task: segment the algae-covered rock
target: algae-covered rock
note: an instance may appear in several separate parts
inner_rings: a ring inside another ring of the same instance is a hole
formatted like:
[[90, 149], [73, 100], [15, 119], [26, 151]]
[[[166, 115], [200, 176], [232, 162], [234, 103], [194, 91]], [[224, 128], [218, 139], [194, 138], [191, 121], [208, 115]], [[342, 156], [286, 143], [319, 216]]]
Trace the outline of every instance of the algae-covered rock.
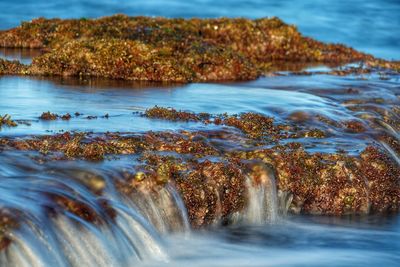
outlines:
[[377, 61], [371, 56], [340, 44], [326, 44], [301, 35], [294, 26], [286, 24], [277, 18], [247, 19], [242, 18], [238, 19], [223, 18], [217, 19], [179, 19], [136, 17], [129, 17], [122, 14], [98, 19], [77, 19], [73, 20], [47, 19], [42, 18], [23, 23], [17, 28], [0, 32], [0, 47], [41, 48], [45, 53], [35, 58], [30, 66], [25, 68], [15, 63], [3, 61], [0, 65], [0, 73], [88, 76], [133, 80], [188, 82], [197, 81], [240, 80], [255, 79], [263, 73], [279, 66], [282, 61], [298, 63], [311, 62], [344, 64], [349, 62], [366, 61], [379, 66], [387, 63], [390, 68], [398, 65], [382, 61]]
[[39, 118], [39, 119], [44, 120], [56, 120], [58, 117], [58, 115], [50, 112], [50, 111], [46, 112], [43, 112]]
[[15, 74], [26, 74], [27, 72], [27, 66], [20, 63], [21, 62], [15, 61], [11, 61], [0, 58], [0, 75]]
[[116, 79], [183, 82], [217, 80], [246, 80], [256, 78], [259, 72], [244, 58], [231, 51], [200, 43], [194, 42], [188, 45], [185, 49], [179, 50], [165, 44], [162, 48], [137, 40], [104, 39], [92, 40], [77, 40], [66, 43], [51, 52], [33, 60], [31, 71], [36, 74], [72, 76], [87, 76], [104, 77]]
[[[123, 136], [116, 134], [93, 136], [89, 134], [69, 134], [46, 136], [20, 140], [0, 138], [1, 149], [10, 149], [40, 151], [44, 155], [54, 154], [53, 160], [66, 159], [56, 152], [62, 152], [68, 159], [81, 158], [92, 160], [100, 160], [109, 155], [132, 154], [142, 155], [142, 164], [137, 172], [127, 176], [126, 182], [120, 182], [117, 186], [121, 192], [130, 193], [138, 186], [146, 185], [145, 189], [150, 192], [171, 182], [177, 186], [188, 210], [192, 225], [197, 227], [213, 223], [216, 220], [224, 220], [234, 213], [243, 209], [247, 201], [242, 192], [247, 189], [244, 184], [248, 166], [258, 161], [267, 164], [276, 177], [277, 189], [294, 197], [289, 210], [296, 213], [327, 214], [331, 215], [380, 213], [397, 212], [400, 208], [400, 165], [377, 146], [369, 146], [358, 155], [348, 155], [344, 153], [309, 153], [298, 143], [288, 143], [284, 145], [276, 145], [269, 148], [258, 146], [243, 148], [239, 146], [235, 150], [215, 145], [213, 139], [227, 138], [226, 142], [234, 136], [216, 132], [192, 133], [149, 132], [139, 136]], [[165, 152], [173, 153], [169, 156], [159, 156]], [[245, 135], [241, 141], [253, 137]], [[214, 157], [213, 161], [208, 160], [210, 156]], [[194, 138], [200, 135], [204, 138]]]
[[284, 146], [270, 149], [257, 150], [249, 152], [235, 153], [233, 155], [249, 160], [257, 159], [269, 164], [275, 169], [277, 175], [278, 189], [293, 194], [293, 201], [290, 208], [293, 213], [304, 213], [332, 215], [381, 213], [386, 212], [397, 212], [400, 207], [400, 188], [399, 184], [400, 166], [387, 155], [377, 148], [372, 146], [365, 149], [359, 157], [336, 153], [329, 154], [315, 153], [308, 153], [301, 147]]
[[178, 111], [172, 108], [167, 108], [155, 106], [146, 110], [144, 114], [146, 117], [151, 118], [162, 119], [174, 121], [199, 121], [202, 119], [194, 113], [182, 111]]
[[11, 116], [7, 114], [3, 115], [5, 116], [0, 115], [0, 130], [2, 126], [15, 127], [17, 126], [17, 123], [11, 119]]
[[[373, 137], [376, 143], [366, 141], [365, 146], [359, 151], [348, 153], [344, 150], [309, 150], [310, 137], [320, 142], [331, 142], [334, 133], [321, 130], [318, 123], [310, 127], [301, 125], [304, 115], [292, 113], [287, 125], [280, 124], [270, 117], [261, 114], [249, 112], [237, 115], [198, 113], [155, 106], [141, 114], [149, 118], [203, 124], [200, 131], [170, 131], [131, 133], [92, 133], [80, 132], [20, 137], [0, 137], [0, 151], [26, 150], [28, 155], [33, 154], [37, 160], [95, 160], [113, 159], [122, 155], [133, 155], [132, 168], [122, 171], [121, 177], [112, 180], [120, 193], [135, 197], [148, 196], [154, 199], [171, 185], [179, 192], [187, 210], [190, 222], [194, 228], [217, 223], [227, 223], [236, 219], [235, 215], [245, 212], [251, 196], [248, 195], [249, 177], [256, 179], [251, 184], [258, 186], [258, 180], [273, 176], [277, 191], [287, 196], [281, 206], [293, 213], [333, 215], [382, 213], [398, 212], [400, 208], [400, 167], [397, 156], [400, 151], [400, 145], [396, 137], [385, 132], [371, 131], [370, 126], [356, 119], [343, 121], [337, 124], [318, 116], [317, 121], [335, 128], [351, 138]], [[101, 223], [97, 209], [92, 209], [82, 201], [49, 194], [50, 201], [55, 203], [56, 213], [67, 211], [93, 223]], [[102, 179], [85, 179], [84, 185], [97, 194], [101, 195], [105, 185]], [[100, 210], [106, 209], [111, 217], [114, 212], [104, 201], [97, 204]], [[57, 119], [63, 118], [56, 114], [44, 113]], [[393, 126], [398, 120], [393, 117]], [[203, 130], [209, 124], [211, 129]], [[260, 169], [253, 166], [265, 166]]]
[[206, 113], [201, 113], [197, 114], [185, 111], [179, 111], [174, 109], [155, 106], [146, 110], [144, 114], [145, 117], [174, 121], [188, 121], [201, 122], [207, 124], [224, 125], [233, 127], [238, 129], [250, 137], [255, 139], [266, 138], [276, 139], [283, 138], [284, 135], [281, 131], [282, 129], [289, 128], [285, 125], [274, 125], [274, 119], [270, 117], [261, 114], [249, 112], [238, 115], [229, 115], [225, 114], [213, 115]]

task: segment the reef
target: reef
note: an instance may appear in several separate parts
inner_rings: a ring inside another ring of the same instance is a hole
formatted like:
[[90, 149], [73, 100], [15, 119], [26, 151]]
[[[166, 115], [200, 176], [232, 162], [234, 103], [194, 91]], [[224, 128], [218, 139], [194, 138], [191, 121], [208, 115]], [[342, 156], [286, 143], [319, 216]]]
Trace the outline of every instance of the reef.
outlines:
[[[113, 133], [69, 132], [47, 135], [9, 137], [5, 136], [0, 137], [0, 153], [22, 152], [39, 165], [76, 160], [87, 160], [95, 164], [125, 157], [129, 159], [129, 168], [118, 168], [110, 173], [106, 180], [101, 175], [85, 174], [71, 178], [68, 173], [59, 179], [73, 179], [93, 195], [93, 199], [88, 202], [84, 195], [71, 188], [64, 182], [54, 186], [61, 190], [47, 190], [39, 193], [43, 202], [43, 212], [52, 219], [67, 214], [94, 225], [99, 226], [112, 222], [119, 215], [107, 197], [106, 188], [110, 182], [117, 192], [128, 199], [150, 198], [162, 201], [161, 194], [171, 187], [178, 193], [186, 208], [189, 222], [193, 229], [234, 223], [246, 213], [252, 199], [250, 190], [261, 187], [265, 190], [277, 190], [278, 211], [282, 213], [326, 215], [349, 215], [384, 214], [400, 212], [400, 164], [397, 156], [400, 152], [400, 143], [396, 136], [390, 135], [384, 130], [380, 132], [359, 120], [332, 121], [322, 116], [314, 117], [317, 122], [308, 127], [301, 122], [312, 120], [305, 112], [293, 112], [284, 123], [279, 123], [271, 117], [256, 113], [224, 114], [197, 113], [156, 106], [134, 116], [144, 116], [151, 120], [163, 120], [202, 124], [199, 130], [191, 130], [127, 133]], [[341, 133], [358, 137], [371, 135], [376, 142], [366, 142], [365, 147], [356, 153], [350, 153], [340, 149], [335, 152], [312, 152], [306, 149], [311, 140], [327, 140], [332, 133], [326, 133], [323, 123]], [[27, 214], [11, 207], [0, 207], [0, 251], [6, 249], [13, 241], [13, 234], [23, 223]], [[81, 113], [60, 115], [47, 111], [39, 117], [43, 120], [73, 120], [80, 117]], [[398, 126], [398, 118], [393, 114], [380, 122], [386, 129], [385, 122]], [[0, 120], [2, 126], [17, 126], [6, 114]], [[351, 100], [354, 109], [361, 100]], [[392, 112], [400, 114], [395, 106]], [[113, 119], [106, 114], [103, 118]], [[378, 103], [382, 100], [372, 99]]]
[[253, 138], [271, 137], [275, 139], [283, 138], [279, 135], [284, 133], [280, 131], [284, 129], [288, 130], [291, 127], [283, 125], [274, 125], [274, 120], [270, 117], [255, 113], [245, 113], [238, 115], [229, 115], [225, 114], [213, 115], [206, 113], [195, 114], [187, 111], [178, 111], [172, 108], [165, 108], [156, 106], [145, 111], [144, 115], [149, 118], [152, 118], [175, 121], [188, 121], [201, 122], [205, 124], [210, 124], [231, 126], [240, 130]]
[[[278, 191], [291, 195], [293, 199], [289, 206], [290, 212], [297, 213], [334, 215], [397, 212], [400, 207], [399, 165], [379, 148], [374, 146], [368, 147], [357, 156], [352, 156], [341, 153], [308, 153], [300, 143], [289, 143], [285, 145], [277, 145], [270, 148], [254, 147], [250, 150], [241, 148], [233, 151], [211, 144], [213, 139], [232, 138], [225, 132], [170, 133], [166, 132], [154, 133], [150, 132], [140, 136], [123, 136], [117, 135], [91, 136], [91, 134], [67, 134], [39, 137], [34, 139], [14, 140], [1, 138], [0, 142], [2, 149], [12, 149], [38, 151], [51, 160], [61, 160], [77, 158], [83, 158], [91, 160], [101, 160], [108, 156], [114, 156], [124, 154], [140, 155], [140, 164], [135, 167], [136, 171], [125, 173], [124, 180], [117, 180], [117, 186], [122, 193], [131, 194], [140, 188], [150, 193], [170, 182], [176, 184], [188, 210], [190, 221], [195, 228], [213, 223], [217, 219], [228, 221], [231, 215], [243, 209], [247, 200], [244, 182], [253, 164], [263, 164], [272, 170], [276, 176]], [[78, 213], [80, 205], [72, 205], [62, 199], [56, 201]], [[96, 221], [94, 215], [85, 211], [83, 216], [89, 216], [91, 221]], [[161, 152], [174, 153], [166, 157]], [[216, 158], [212, 162], [209, 157]]]
[[[342, 151], [327, 153], [307, 151], [303, 143], [305, 138], [325, 138], [324, 132], [319, 129], [306, 129], [277, 123], [270, 117], [255, 113], [245, 113], [237, 115], [197, 113], [159, 107], [154, 107], [141, 114], [151, 119], [180, 120], [195, 123], [213, 124], [218, 127], [212, 130], [192, 131], [129, 133], [69, 133], [21, 138], [0, 137], [0, 151], [21, 150], [39, 154], [33, 157], [40, 161], [84, 159], [94, 161], [112, 159], [124, 155], [133, 155], [137, 162], [130, 171], [124, 170], [115, 181], [116, 188], [125, 195], [133, 195], [143, 192], [151, 195], [172, 183], [178, 190], [188, 211], [190, 223], [196, 228], [216, 223], [228, 223], [233, 219], [233, 215], [244, 211], [248, 201], [246, 180], [252, 177], [252, 183], [258, 184], [266, 169], [276, 181], [279, 194], [286, 196], [281, 204], [293, 213], [332, 215], [385, 213], [398, 212], [400, 208], [400, 165], [382, 146], [372, 143], [357, 154], [352, 154]], [[98, 223], [97, 215], [78, 201], [55, 197], [58, 206], [72, 212], [90, 222]], [[367, 130], [359, 121], [346, 121], [339, 125], [343, 131], [352, 134], [366, 134]], [[379, 140], [388, 144], [396, 153], [400, 152], [400, 144], [395, 138], [382, 134]], [[87, 186], [97, 194], [101, 194], [104, 183], [86, 181]], [[106, 202], [99, 204], [100, 209], [107, 208]], [[292, 116], [297, 120], [301, 119], [300, 113]], [[105, 213], [114, 214], [112, 208]]]
[[340, 44], [326, 44], [301, 35], [295, 26], [286, 24], [276, 17], [251, 20], [242, 18], [232, 19], [228, 18], [212, 19], [177, 19], [138, 17], [130, 17], [123, 15], [94, 19], [82, 19], [68, 20], [39, 18], [30, 22], [23, 22], [20, 27], [0, 32], [0, 47], [41, 49], [43, 54], [35, 57], [30, 65], [24, 65], [15, 61], [0, 60], [0, 74], [48, 75], [104, 77], [116, 79], [150, 81], [185, 82], [196, 82], [234, 80], [251, 80], [272, 71], [289, 62], [299, 64], [310, 62], [338, 65], [361, 61], [371, 68], [385, 68], [398, 71], [400, 64], [377, 59], [371, 56]]

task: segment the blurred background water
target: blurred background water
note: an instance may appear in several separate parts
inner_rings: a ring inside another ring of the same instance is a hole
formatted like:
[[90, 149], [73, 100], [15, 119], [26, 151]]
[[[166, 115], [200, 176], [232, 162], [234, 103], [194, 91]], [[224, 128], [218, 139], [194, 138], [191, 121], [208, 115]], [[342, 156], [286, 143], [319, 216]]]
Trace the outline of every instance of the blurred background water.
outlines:
[[243, 17], [256, 18], [274, 16], [279, 17], [288, 23], [297, 25], [300, 31], [304, 34], [323, 41], [344, 43], [358, 49], [386, 59], [400, 59], [400, 0], [338, 0], [334, 1], [318, 0], [195, 0], [188, 1], [184, 0], [145, 0], [141, 1], [131, 0], [37, 0], [33, 1], [29, 0], [0, 0], [0, 29], [4, 29], [17, 26], [22, 20], [27, 21], [40, 16], [51, 18], [55, 17], [66, 18], [95, 17], [104, 16], [119, 13], [135, 16], [139, 15], [152, 16], [181, 17]]

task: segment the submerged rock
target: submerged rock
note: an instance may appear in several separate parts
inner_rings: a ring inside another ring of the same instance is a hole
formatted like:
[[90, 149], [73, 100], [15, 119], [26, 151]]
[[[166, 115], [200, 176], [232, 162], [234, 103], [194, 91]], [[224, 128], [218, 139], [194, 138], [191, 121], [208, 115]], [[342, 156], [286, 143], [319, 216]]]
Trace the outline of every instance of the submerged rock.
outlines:
[[0, 74], [60, 75], [69, 76], [89, 76], [133, 80], [188, 82], [230, 80], [250, 80], [276, 68], [284, 62], [302, 63], [307, 62], [343, 64], [362, 61], [369, 62], [370, 66], [398, 69], [398, 63], [383, 61], [340, 44], [326, 44], [301, 35], [294, 26], [286, 24], [277, 18], [264, 18], [255, 20], [222, 18], [218, 19], [177, 19], [138, 17], [129, 17], [122, 14], [93, 20], [84, 19], [66, 20], [42, 18], [22, 23], [20, 27], [0, 32], [0, 47], [13, 47], [42, 49], [45, 53], [33, 59], [32, 64], [28, 66], [4, 60], [0, 60]]

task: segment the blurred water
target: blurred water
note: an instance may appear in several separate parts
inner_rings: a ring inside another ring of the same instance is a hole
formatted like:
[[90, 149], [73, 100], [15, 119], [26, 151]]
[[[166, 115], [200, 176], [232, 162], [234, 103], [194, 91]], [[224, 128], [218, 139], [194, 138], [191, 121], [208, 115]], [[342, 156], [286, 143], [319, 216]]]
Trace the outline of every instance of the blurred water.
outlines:
[[[277, 225], [242, 227], [218, 230], [210, 234], [204, 233], [192, 235], [190, 239], [183, 241], [181, 237], [174, 236], [166, 240], [171, 247], [171, 262], [162, 266], [248, 266], [254, 267], [269, 266], [333, 266], [337, 267], [368, 266], [398, 266], [400, 259], [399, 251], [400, 247], [399, 237], [400, 223], [398, 218], [335, 218], [319, 217], [317, 218], [298, 218], [282, 221]], [[144, 266], [161, 266], [159, 263], [149, 263]]]
[[[143, 111], [155, 105], [199, 112], [209, 112], [215, 114], [221, 114], [225, 112], [232, 114], [251, 111], [273, 115], [278, 118], [284, 108], [286, 114], [298, 110], [313, 110], [335, 118], [339, 120], [353, 117], [348, 112], [335, 103], [314, 95], [293, 90], [277, 90], [272, 86], [266, 85], [249, 89], [237, 84], [194, 84], [157, 87], [157, 83], [144, 89], [140, 84], [121, 83], [110, 81], [102, 81], [104, 87], [100, 88], [97, 84], [79, 84], [79, 80], [75, 80], [79, 85], [73, 84], [74, 79], [60, 79], [56, 78], [52, 80], [8, 76], [0, 79], [0, 113], [7, 113], [15, 119], [30, 120], [31, 125], [22, 125], [16, 128], [5, 128], [1, 131], [0, 135], [17, 134], [44, 134], [48, 131], [73, 130], [103, 132], [105, 128], [109, 131], [141, 131], [174, 129], [202, 126], [185, 123], [173, 123], [166, 121], [152, 121], [140, 116], [133, 116], [134, 111]], [[38, 117], [45, 111], [49, 111], [62, 114], [79, 112], [83, 115], [68, 121], [38, 121]], [[98, 119], [88, 120], [86, 116], [98, 116]], [[100, 118], [106, 114], [110, 114], [110, 119]], [[274, 83], [274, 79], [268, 79], [268, 83]], [[301, 84], [301, 79], [297, 84]]]
[[371, 54], [388, 59], [400, 59], [400, 0], [339, 0], [335, 1], [311, 0], [199, 0], [186, 1], [182, 0], [147, 0], [143, 1], [129, 0], [55, 0], [51, 1], [41, 0], [21, 0], [17, 1], [0, 0], [0, 28], [4, 29], [17, 26], [23, 20], [29, 20], [41, 16], [50, 18], [55, 17], [67, 18], [96, 17], [109, 15], [117, 13], [122, 13], [134, 16], [139, 15], [177, 17], [244, 17], [255, 18], [273, 16], [278, 16], [286, 22], [297, 25], [300, 31], [304, 34], [323, 41], [344, 43]]

